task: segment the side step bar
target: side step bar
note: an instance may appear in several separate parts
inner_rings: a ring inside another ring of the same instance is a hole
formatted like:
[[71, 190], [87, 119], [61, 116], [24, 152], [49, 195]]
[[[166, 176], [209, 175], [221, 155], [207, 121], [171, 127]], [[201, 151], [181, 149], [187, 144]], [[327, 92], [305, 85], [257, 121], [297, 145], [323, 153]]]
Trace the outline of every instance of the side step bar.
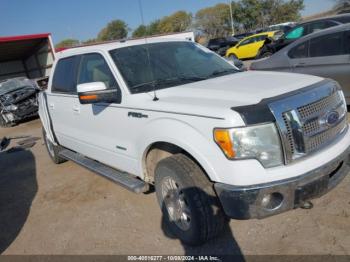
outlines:
[[114, 182], [135, 193], [140, 193], [145, 192], [149, 190], [149, 185], [145, 182], [136, 178], [135, 176], [129, 174], [112, 168], [105, 165], [101, 163], [88, 158], [80, 154], [67, 149], [63, 149], [59, 152], [59, 156], [68, 160], [70, 160], [90, 170], [91, 171], [96, 173]]

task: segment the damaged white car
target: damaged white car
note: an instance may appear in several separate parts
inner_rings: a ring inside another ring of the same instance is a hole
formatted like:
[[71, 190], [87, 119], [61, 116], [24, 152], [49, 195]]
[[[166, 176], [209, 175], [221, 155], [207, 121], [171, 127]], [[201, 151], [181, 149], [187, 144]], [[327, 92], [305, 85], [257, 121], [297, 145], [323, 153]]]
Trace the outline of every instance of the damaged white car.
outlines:
[[0, 82], [0, 126], [3, 127], [12, 126], [21, 121], [27, 119], [31, 117], [37, 116], [38, 112], [38, 105], [37, 94], [39, 93], [40, 89], [35, 81], [26, 78], [20, 77], [22, 78], [17, 78], [5, 80]]

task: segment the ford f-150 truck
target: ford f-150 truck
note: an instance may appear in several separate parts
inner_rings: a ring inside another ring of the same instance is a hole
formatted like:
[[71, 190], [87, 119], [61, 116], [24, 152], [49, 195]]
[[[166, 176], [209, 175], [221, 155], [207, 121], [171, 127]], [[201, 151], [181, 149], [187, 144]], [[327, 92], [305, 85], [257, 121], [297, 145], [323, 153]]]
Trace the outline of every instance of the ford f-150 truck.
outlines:
[[242, 219], [263, 218], [304, 206], [309, 200], [323, 195], [340, 183], [349, 171], [348, 163], [350, 139], [344, 95], [339, 85], [334, 81], [307, 75], [270, 72], [242, 72], [211, 51], [193, 42], [177, 40], [144, 39], [126, 41], [71, 49], [58, 53], [47, 90], [39, 94], [39, 112], [43, 127], [43, 136], [50, 156], [56, 164], [71, 160], [137, 193], [148, 191], [154, 187], [167, 224], [174, 234], [187, 244], [200, 244], [217, 235], [221, 230], [227, 218]]

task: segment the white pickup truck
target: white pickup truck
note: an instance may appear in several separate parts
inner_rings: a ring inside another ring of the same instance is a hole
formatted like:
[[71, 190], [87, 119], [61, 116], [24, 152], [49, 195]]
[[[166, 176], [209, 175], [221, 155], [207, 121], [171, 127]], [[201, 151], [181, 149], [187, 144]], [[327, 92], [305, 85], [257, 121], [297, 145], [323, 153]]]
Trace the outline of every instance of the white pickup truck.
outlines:
[[334, 81], [312, 76], [283, 73], [261, 72], [242, 72], [212, 52], [191, 41], [149, 39], [120, 42], [69, 49], [58, 54], [49, 83], [48, 89], [40, 94], [39, 111], [43, 127], [43, 133], [49, 154], [56, 164], [71, 160], [137, 193], [149, 191], [154, 185], [158, 200], [167, 222], [174, 233], [186, 244], [199, 244], [219, 234], [227, 218], [243, 219], [262, 218], [304, 206], [311, 199], [321, 196], [336, 186], [349, 172], [348, 162], [350, 141], [346, 105], [340, 86]]

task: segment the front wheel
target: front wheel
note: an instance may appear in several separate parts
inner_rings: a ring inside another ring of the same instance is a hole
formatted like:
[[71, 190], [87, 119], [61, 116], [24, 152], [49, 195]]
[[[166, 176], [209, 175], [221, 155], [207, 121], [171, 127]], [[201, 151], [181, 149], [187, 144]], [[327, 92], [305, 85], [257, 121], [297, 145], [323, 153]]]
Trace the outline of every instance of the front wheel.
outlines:
[[216, 237], [223, 229], [227, 220], [215, 193], [212, 185], [200, 167], [190, 158], [182, 154], [178, 154], [162, 160], [158, 164], [155, 171], [155, 185], [157, 198], [163, 213], [163, 218], [165, 223], [172, 232], [177, 237], [185, 244], [194, 245], [198, 245], [203, 243], [212, 238]]

